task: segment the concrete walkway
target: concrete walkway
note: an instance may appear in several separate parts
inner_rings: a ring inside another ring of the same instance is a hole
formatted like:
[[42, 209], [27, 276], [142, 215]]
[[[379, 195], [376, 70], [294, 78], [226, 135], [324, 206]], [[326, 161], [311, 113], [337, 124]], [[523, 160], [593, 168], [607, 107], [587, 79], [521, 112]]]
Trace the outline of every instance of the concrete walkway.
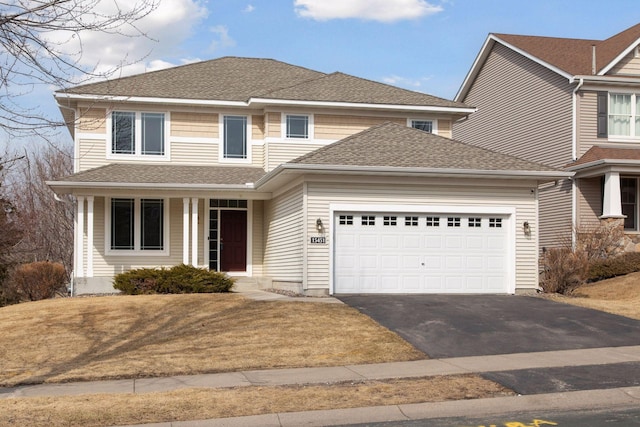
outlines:
[[[190, 388], [223, 388], [254, 385], [269, 386], [292, 384], [315, 384], [359, 380], [373, 380], [459, 374], [495, 372], [535, 368], [600, 365], [640, 361], [640, 346], [635, 346], [556, 351], [424, 360], [406, 362], [330, 367], [245, 371], [226, 373], [123, 380], [37, 385], [0, 389], [0, 398], [74, 395], [104, 393], [137, 393], [162, 392]], [[146, 425], [162, 427], [177, 426], [181, 427], [262, 426], [323, 426], [343, 424], [473, 415], [498, 414], [506, 411], [596, 408], [605, 407], [614, 408], [640, 404], [640, 387], [625, 387], [605, 390], [594, 390], [485, 399], [347, 409], [271, 414], [256, 416], [197, 421], [171, 422]], [[291, 301], [291, 297], [259, 291], [252, 292], [246, 296], [258, 299], [278, 300], [282, 299]], [[310, 302], [340, 302], [333, 298], [296, 298]]]

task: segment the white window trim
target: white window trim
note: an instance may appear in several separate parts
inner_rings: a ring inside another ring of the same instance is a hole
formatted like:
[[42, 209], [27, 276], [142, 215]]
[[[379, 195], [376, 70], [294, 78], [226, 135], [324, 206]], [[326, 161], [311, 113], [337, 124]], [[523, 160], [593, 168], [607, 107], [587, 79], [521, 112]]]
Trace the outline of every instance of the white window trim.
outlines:
[[413, 128], [413, 122], [416, 121], [428, 121], [432, 122], [432, 134], [438, 135], [438, 121], [437, 119], [429, 118], [425, 118], [411, 117], [407, 119], [407, 127]]
[[[227, 113], [220, 113], [218, 118], [219, 126], [219, 162], [221, 163], [252, 164], [252, 149], [253, 145], [252, 132], [252, 116], [249, 114], [243, 114], [236, 112], [229, 112]], [[224, 117], [227, 116], [233, 116], [244, 117], [247, 119], [246, 130], [246, 144], [247, 156], [245, 159], [227, 158], [224, 155], [224, 134], [225, 130]]]
[[[170, 131], [171, 123], [169, 111], [143, 111], [119, 109], [113, 109], [107, 114], [106, 123], [107, 132], [106, 141], [106, 158], [110, 160], [133, 160], [156, 161], [170, 161]], [[134, 135], [135, 150], [135, 154], [120, 154], [112, 153], [112, 112], [126, 112], [135, 114], [135, 137]], [[142, 147], [142, 136], [141, 113], [149, 113], [164, 114], [164, 155], [144, 155], [141, 153]]]
[[[628, 92], [608, 92], [607, 119], [607, 123], [608, 137], [609, 141], [614, 142], [618, 141], [621, 142], [640, 141], [640, 136], [635, 136], [636, 119], [640, 116], [640, 111], [636, 111], [637, 99], [640, 95], [640, 93]], [[608, 124], [611, 113], [611, 95], [631, 95], [630, 130], [630, 135], [618, 135], [610, 133], [610, 127]]]
[[[314, 126], [314, 114], [311, 113], [299, 112], [294, 113], [290, 112], [282, 112], [281, 115], [281, 132], [282, 140], [295, 143], [296, 142], [311, 141], [315, 139]], [[308, 116], [308, 134], [306, 138], [291, 138], [287, 137], [287, 116]]]
[[[104, 236], [105, 246], [105, 254], [108, 256], [137, 256], [135, 257], [146, 256], [150, 257], [157, 256], [170, 256], [170, 237], [169, 198], [157, 197], [152, 196], [142, 197], [115, 196], [115, 197], [105, 197], [105, 232]], [[114, 199], [134, 199], [134, 250], [123, 250], [111, 249], [111, 200]], [[141, 199], [163, 199], [163, 250], [143, 250], [139, 249], [141, 244], [140, 227], [141, 218], [140, 213], [140, 204]]]

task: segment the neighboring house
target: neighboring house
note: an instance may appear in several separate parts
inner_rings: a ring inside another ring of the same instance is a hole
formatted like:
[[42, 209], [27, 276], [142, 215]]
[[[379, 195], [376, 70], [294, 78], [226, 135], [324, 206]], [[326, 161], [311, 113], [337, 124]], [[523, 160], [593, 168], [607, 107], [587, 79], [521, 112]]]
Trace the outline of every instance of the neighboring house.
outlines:
[[454, 138], [465, 142], [575, 172], [575, 177], [540, 185], [540, 248], [556, 246], [572, 234], [573, 229], [598, 227], [602, 222], [625, 228], [627, 250], [635, 250], [640, 238], [639, 204], [640, 188], [640, 23], [605, 40], [590, 40], [499, 34], [489, 34], [455, 99], [477, 108], [477, 112], [454, 124]]
[[191, 264], [221, 271], [261, 286], [291, 289], [311, 295], [333, 293], [396, 293], [447, 292], [506, 293], [537, 288], [537, 187], [541, 183], [571, 175], [554, 168], [450, 140], [452, 122], [468, 116], [474, 109], [459, 103], [339, 73], [326, 74], [272, 60], [228, 57], [62, 90], [55, 95], [75, 142], [75, 174], [48, 184], [58, 193], [72, 193], [77, 199], [74, 294], [112, 292], [112, 275], [132, 268]]

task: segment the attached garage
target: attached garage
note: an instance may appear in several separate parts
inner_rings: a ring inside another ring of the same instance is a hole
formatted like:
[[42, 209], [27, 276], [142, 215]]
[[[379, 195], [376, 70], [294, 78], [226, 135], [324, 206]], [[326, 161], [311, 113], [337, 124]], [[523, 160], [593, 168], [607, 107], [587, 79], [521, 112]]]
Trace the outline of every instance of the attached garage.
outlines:
[[489, 213], [470, 209], [441, 209], [429, 211], [398, 211], [396, 207], [390, 207], [388, 211], [359, 210], [355, 211], [335, 211], [333, 221], [334, 293], [505, 293], [514, 291], [512, 276], [514, 260], [513, 253], [514, 237], [511, 231], [513, 214], [506, 208]]

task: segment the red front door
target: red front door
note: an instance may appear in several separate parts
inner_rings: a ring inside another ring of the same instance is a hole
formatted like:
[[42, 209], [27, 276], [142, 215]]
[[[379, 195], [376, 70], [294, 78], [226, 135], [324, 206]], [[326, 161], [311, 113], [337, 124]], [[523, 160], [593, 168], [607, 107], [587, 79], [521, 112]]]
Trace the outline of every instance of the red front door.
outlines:
[[221, 210], [220, 234], [220, 270], [229, 272], [236, 271], [246, 271], [247, 235], [247, 211]]

